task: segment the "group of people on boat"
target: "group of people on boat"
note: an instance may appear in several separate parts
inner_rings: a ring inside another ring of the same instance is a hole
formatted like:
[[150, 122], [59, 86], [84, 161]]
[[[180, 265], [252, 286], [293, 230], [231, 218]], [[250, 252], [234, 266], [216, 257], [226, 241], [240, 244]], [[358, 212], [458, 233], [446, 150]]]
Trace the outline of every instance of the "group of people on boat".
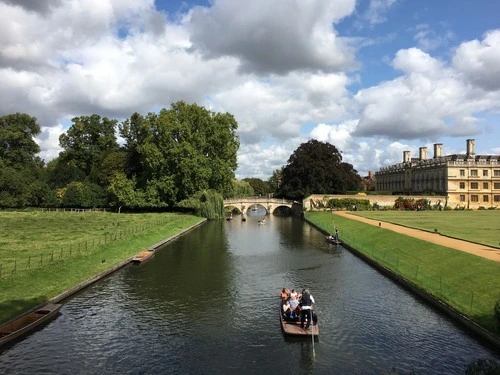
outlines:
[[311, 324], [311, 319], [315, 324], [317, 321], [317, 317], [313, 310], [313, 305], [315, 301], [308, 289], [303, 289], [300, 293], [294, 289], [290, 290], [287, 288], [283, 288], [281, 295], [281, 311], [283, 319], [288, 322], [298, 322], [300, 317], [300, 327], [308, 330]]
[[337, 228], [335, 226], [335, 233], [330, 235], [326, 237], [328, 241], [334, 242], [336, 243], [340, 242], [339, 237], [339, 233]]

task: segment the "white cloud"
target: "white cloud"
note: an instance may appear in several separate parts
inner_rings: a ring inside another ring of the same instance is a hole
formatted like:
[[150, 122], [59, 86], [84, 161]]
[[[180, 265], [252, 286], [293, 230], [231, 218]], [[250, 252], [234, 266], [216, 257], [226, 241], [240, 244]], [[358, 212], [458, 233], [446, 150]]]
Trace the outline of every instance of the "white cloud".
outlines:
[[473, 84], [485, 90], [492, 91], [500, 91], [500, 30], [494, 30], [487, 33], [482, 41], [475, 40], [462, 43], [457, 49], [453, 58], [453, 65], [456, 70], [464, 75], [467, 80]]
[[328, 72], [348, 69], [354, 65], [353, 49], [348, 46], [347, 41], [337, 35], [331, 26], [353, 12], [355, 7], [355, 0], [340, 0], [333, 2], [329, 0], [311, 0], [307, 2], [280, 0], [271, 1], [259, 0], [244, 2], [236, 2], [232, 0], [214, 0], [209, 8], [197, 7], [192, 11], [189, 25], [193, 47], [201, 51], [209, 58], [224, 56], [233, 56], [239, 59], [243, 71], [261, 74], [271, 73], [282, 74], [297, 70], [319, 70]]
[[370, 24], [379, 24], [385, 22], [387, 19], [387, 14], [390, 10], [390, 8], [396, 4], [398, 0], [370, 0], [368, 8], [363, 16], [363, 18], [367, 20]]
[[62, 150], [62, 149], [59, 145], [59, 137], [64, 131], [63, 124], [59, 124], [53, 127], [42, 127], [40, 134], [35, 140], [42, 150], [39, 156], [47, 162], [57, 157]]
[[360, 119], [359, 126], [354, 134], [358, 136], [372, 136], [377, 135], [395, 139], [426, 139], [447, 136], [457, 136], [474, 135], [479, 133], [478, 120], [473, 114], [498, 108], [498, 95], [494, 94], [488, 95], [482, 94], [474, 87], [463, 81], [461, 74], [445, 64], [416, 48], [411, 49], [398, 51], [392, 63], [394, 67], [403, 71], [405, 75], [370, 88], [361, 90], [356, 94], [355, 99], [359, 106], [359, 113]]

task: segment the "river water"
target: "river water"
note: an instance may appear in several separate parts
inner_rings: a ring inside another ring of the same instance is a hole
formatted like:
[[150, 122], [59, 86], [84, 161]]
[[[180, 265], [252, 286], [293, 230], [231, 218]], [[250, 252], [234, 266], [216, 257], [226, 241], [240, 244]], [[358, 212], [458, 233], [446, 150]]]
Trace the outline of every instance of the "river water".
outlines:
[[[298, 218], [268, 216], [265, 225], [258, 225], [259, 211], [242, 223], [238, 215], [231, 221], [208, 222], [156, 252], [152, 260], [140, 266], [128, 266], [66, 300], [59, 316], [49, 324], [0, 354], [0, 374], [313, 374], [409, 374], [461, 374], [469, 363], [482, 357], [500, 362], [500, 355], [491, 348], [342, 248], [326, 243], [322, 234]], [[321, 333], [318, 341], [313, 343], [308, 339], [291, 340], [283, 337], [278, 318], [278, 295], [283, 287], [296, 288], [308, 287], [315, 298]]]

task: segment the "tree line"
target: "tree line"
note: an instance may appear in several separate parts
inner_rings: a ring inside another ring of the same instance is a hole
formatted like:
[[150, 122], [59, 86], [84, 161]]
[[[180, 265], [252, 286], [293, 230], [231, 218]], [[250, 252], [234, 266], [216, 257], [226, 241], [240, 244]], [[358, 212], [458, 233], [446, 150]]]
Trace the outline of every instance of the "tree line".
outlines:
[[[59, 143], [62, 150], [56, 158], [46, 163], [38, 156], [40, 148], [35, 141], [41, 130], [36, 118], [22, 112], [0, 116], [0, 208], [41, 207], [107, 207], [135, 209], [171, 209], [177, 207], [189, 207], [193, 197], [207, 200], [207, 191], [225, 198], [255, 195], [283, 197], [289, 199], [301, 199], [311, 193], [339, 193], [359, 189], [360, 177], [351, 165], [342, 161], [342, 156], [335, 146], [314, 140], [302, 144], [290, 157], [287, 164], [278, 170], [266, 181], [257, 178], [235, 179], [239, 141], [236, 131], [238, 124], [232, 114], [212, 112], [200, 106], [179, 101], [157, 113], [133, 114], [122, 122], [95, 114], [75, 117], [67, 131], [60, 136]], [[118, 143], [117, 134], [123, 140]]]

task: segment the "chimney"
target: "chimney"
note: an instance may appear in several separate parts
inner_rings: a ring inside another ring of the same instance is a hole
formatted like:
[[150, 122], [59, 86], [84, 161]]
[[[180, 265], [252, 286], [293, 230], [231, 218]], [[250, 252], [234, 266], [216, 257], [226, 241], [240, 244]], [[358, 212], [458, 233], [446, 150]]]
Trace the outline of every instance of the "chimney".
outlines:
[[443, 145], [441, 143], [438, 143], [434, 144], [434, 159], [439, 158], [443, 157], [442, 156]]
[[422, 162], [422, 160], [426, 160], [427, 158], [427, 147], [420, 147], [419, 150], [419, 158]]
[[403, 151], [403, 163], [409, 163], [411, 160], [410, 155], [410, 151]]
[[475, 140], [473, 139], [468, 139], [466, 143], [467, 156], [474, 156], [475, 154], [474, 148], [475, 144]]

